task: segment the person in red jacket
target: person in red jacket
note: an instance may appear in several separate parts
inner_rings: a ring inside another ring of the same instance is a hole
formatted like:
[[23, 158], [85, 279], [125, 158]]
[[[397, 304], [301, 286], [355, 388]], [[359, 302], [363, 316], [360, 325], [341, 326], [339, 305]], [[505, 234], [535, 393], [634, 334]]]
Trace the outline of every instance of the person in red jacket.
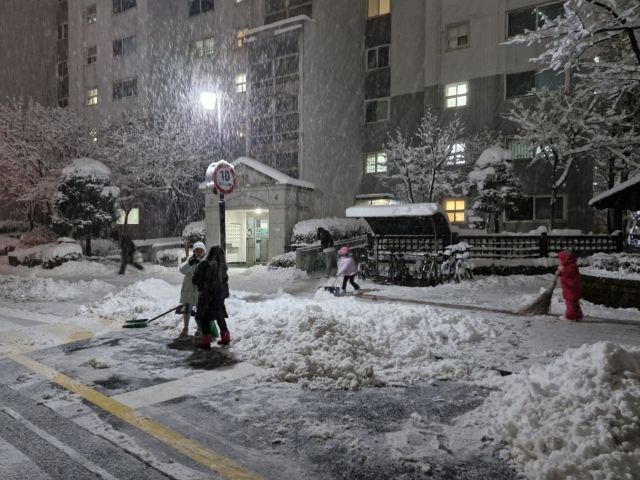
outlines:
[[582, 287], [581, 280], [576, 258], [571, 251], [562, 251], [558, 256], [561, 263], [555, 275], [560, 277], [563, 293], [563, 297], [567, 307], [565, 315], [560, 317], [561, 320], [579, 321], [584, 317], [579, 302], [582, 297]]

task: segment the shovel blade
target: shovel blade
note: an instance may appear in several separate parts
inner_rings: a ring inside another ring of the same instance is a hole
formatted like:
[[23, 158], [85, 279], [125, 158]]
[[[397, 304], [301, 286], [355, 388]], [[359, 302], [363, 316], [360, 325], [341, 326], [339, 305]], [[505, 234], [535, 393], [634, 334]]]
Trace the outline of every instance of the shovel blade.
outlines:
[[124, 323], [123, 328], [146, 328], [149, 320], [147, 319], [135, 319], [133, 320], [129, 320]]
[[329, 291], [331, 293], [336, 296], [339, 296], [340, 294], [340, 287], [323, 287], [325, 291]]

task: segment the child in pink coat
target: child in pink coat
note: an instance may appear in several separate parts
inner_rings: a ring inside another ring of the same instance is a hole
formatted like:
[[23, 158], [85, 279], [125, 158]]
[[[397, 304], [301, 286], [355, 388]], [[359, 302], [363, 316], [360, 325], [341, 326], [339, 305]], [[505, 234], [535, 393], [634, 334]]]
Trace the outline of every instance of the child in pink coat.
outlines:
[[579, 300], [582, 298], [582, 285], [576, 257], [569, 251], [563, 251], [557, 255], [561, 263], [555, 275], [560, 277], [563, 293], [563, 297], [567, 307], [565, 315], [560, 317], [561, 320], [579, 321], [584, 317], [581, 309]]
[[338, 268], [337, 277], [344, 275], [342, 288], [342, 292], [346, 293], [347, 282], [350, 282], [354, 288], [356, 294], [361, 293], [360, 287], [355, 283], [354, 279], [358, 272], [355, 262], [351, 255], [349, 250], [347, 247], [343, 247], [339, 253], [340, 259]]

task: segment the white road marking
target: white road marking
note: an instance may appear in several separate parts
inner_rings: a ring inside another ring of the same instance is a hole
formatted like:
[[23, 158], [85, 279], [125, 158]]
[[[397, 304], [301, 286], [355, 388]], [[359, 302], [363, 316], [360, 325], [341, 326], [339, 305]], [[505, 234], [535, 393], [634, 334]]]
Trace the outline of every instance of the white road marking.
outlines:
[[107, 480], [119, 480], [110, 474], [105, 470], [91, 462], [67, 445], [61, 442], [57, 439], [32, 423], [13, 410], [7, 407], [0, 407], [0, 410], [4, 412], [19, 422], [25, 427], [67, 455], [88, 470], [98, 475]]
[[239, 363], [227, 367], [223, 367], [203, 373], [194, 375], [177, 380], [164, 383], [150, 387], [113, 396], [111, 398], [133, 409], [155, 404], [159, 403], [186, 395], [195, 394], [209, 387], [221, 384], [263, 372], [263, 369], [247, 363]]

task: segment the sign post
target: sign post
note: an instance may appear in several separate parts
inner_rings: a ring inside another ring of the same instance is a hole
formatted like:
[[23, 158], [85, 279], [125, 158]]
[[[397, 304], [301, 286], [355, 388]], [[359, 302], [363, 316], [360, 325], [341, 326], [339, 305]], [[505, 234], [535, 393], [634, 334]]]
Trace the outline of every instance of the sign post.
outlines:
[[219, 194], [220, 233], [220, 244], [226, 255], [226, 239], [225, 216], [225, 202], [224, 195], [232, 193], [236, 186], [236, 179], [234, 167], [229, 163], [221, 159], [220, 161], [210, 164], [206, 172], [206, 187], [215, 194]]

